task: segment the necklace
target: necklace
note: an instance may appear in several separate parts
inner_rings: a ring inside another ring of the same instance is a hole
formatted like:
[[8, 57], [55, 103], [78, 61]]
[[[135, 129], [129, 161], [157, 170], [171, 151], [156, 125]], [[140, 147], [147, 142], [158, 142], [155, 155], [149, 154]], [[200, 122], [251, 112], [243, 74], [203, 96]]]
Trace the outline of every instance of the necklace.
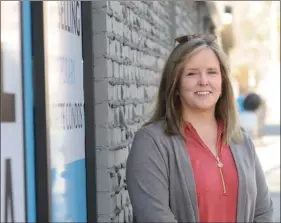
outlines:
[[218, 151], [216, 151], [217, 153], [215, 156], [215, 157], [217, 161], [217, 166], [218, 164], [221, 179], [223, 188], [223, 193], [226, 194], [226, 186], [222, 170], [223, 166], [223, 164], [220, 159], [218, 153]]
[[223, 163], [220, 161], [219, 157], [217, 157], [218, 167], [222, 168], [223, 167]]

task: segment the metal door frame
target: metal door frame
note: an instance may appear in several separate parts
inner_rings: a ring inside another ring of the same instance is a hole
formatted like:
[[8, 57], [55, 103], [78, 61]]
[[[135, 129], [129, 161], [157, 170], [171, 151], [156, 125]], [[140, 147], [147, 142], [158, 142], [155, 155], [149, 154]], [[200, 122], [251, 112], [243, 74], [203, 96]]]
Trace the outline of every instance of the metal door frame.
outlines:
[[82, 45], [83, 67], [83, 71], [84, 75], [83, 79], [84, 83], [84, 96], [85, 125], [85, 143], [86, 175], [86, 185], [87, 211], [87, 218], [88, 222], [97, 222], [96, 187], [96, 164], [95, 129], [94, 98], [93, 57], [93, 53], [92, 16], [92, 5], [91, 1], [81, 1], [82, 29]]

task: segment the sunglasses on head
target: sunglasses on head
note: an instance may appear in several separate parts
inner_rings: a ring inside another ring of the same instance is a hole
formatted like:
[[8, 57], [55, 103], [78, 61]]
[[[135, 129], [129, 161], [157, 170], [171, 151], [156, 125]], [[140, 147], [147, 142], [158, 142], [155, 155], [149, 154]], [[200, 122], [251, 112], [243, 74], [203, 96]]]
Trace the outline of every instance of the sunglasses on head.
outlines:
[[190, 35], [186, 35], [175, 38], [175, 43], [179, 43], [180, 44], [185, 43], [191, 40], [192, 39], [200, 38], [204, 39], [207, 38], [211, 40], [212, 41], [216, 40], [217, 38], [217, 36], [212, 34], [194, 34]]

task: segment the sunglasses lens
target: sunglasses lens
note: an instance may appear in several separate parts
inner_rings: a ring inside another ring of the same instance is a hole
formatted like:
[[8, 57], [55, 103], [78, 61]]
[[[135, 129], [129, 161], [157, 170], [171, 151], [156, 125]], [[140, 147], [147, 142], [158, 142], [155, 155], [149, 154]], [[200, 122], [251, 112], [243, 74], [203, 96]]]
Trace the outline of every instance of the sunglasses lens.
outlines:
[[218, 38], [214, 35], [210, 34], [194, 34], [192, 35], [187, 35], [179, 37], [175, 39], [175, 42], [178, 42], [180, 44], [190, 41], [191, 39], [200, 38], [208, 38], [212, 39], [212, 41], [216, 40]]

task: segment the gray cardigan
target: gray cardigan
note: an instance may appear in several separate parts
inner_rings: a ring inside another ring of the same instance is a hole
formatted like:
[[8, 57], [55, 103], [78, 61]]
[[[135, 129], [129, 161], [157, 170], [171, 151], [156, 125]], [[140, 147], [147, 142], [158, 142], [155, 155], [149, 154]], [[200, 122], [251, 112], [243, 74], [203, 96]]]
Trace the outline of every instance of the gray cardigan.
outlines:
[[[136, 134], [128, 158], [126, 172], [128, 190], [133, 209], [134, 222], [199, 222], [196, 191], [191, 163], [183, 140], [178, 136], [166, 136], [163, 130], [162, 121], [142, 128]], [[245, 133], [245, 138], [244, 142], [239, 144], [231, 143], [230, 147], [235, 160], [238, 172], [239, 181], [237, 215], [237, 222], [273, 222], [273, 208], [265, 178], [262, 168], [257, 156], [251, 139]]]

